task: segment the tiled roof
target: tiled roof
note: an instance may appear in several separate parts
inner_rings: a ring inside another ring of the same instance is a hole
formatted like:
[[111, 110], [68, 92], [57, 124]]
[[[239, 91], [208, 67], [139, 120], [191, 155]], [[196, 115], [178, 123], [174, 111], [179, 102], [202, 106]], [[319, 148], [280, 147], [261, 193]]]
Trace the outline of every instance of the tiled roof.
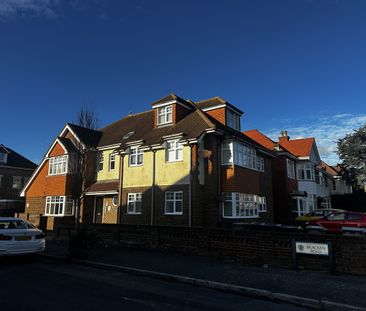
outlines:
[[38, 166], [36, 164], [19, 154], [10, 148], [6, 146], [6, 147], [2, 145], [8, 151], [7, 162], [8, 163], [1, 163], [0, 166], [17, 167], [30, 169], [34, 169]]
[[282, 140], [280, 141], [280, 145], [287, 149], [289, 151], [293, 154], [298, 157], [309, 157], [311, 153], [315, 140], [314, 138], [303, 138], [305, 139]]
[[[136, 141], [142, 140], [144, 145], [159, 144], [163, 142], [161, 137], [183, 133], [183, 139], [190, 139], [198, 137], [206, 129], [210, 128], [210, 124], [208, 120], [202, 116], [202, 112], [195, 110], [190, 113], [184, 118], [172, 126], [169, 126], [154, 128], [154, 112], [151, 110], [146, 112], [130, 115], [100, 130], [103, 134], [98, 144], [99, 147], [117, 144], [121, 144], [122, 149], [126, 147], [126, 143]], [[129, 138], [123, 139], [124, 136], [130, 132], [134, 132]]]
[[153, 102], [151, 105], [152, 106], [159, 104], [160, 104], [171, 101], [177, 101], [186, 104], [188, 104], [189, 107], [191, 105], [184, 99], [180, 97], [173, 93], [171, 93], [166, 96], [158, 100]]
[[0, 153], [4, 153], [8, 154], [9, 152], [3, 144], [0, 144]]
[[252, 130], [244, 131], [243, 133], [261, 145], [266, 148], [270, 150], [274, 150], [277, 144], [268, 137], [259, 131], [255, 129]]
[[118, 180], [115, 180], [111, 181], [106, 181], [96, 182], [90, 186], [87, 190], [87, 192], [95, 192], [114, 191], [118, 191], [118, 187], [119, 183]]
[[211, 98], [208, 99], [195, 102], [196, 106], [200, 108], [201, 109], [205, 109], [221, 105], [226, 105], [238, 111], [242, 114], [243, 112], [239, 109], [233, 105], [228, 102], [224, 99], [218, 96]]
[[94, 130], [79, 126], [74, 124], [68, 123], [68, 125], [71, 129], [77, 136], [86, 146], [87, 147], [94, 147], [97, 145], [100, 138], [102, 134], [100, 131]]
[[64, 147], [66, 148], [67, 152], [76, 152], [78, 151], [76, 147], [74, 145], [70, 139], [63, 137], [58, 137], [58, 138]]
[[323, 169], [329, 174], [333, 176], [337, 176], [338, 174], [338, 173], [333, 167], [328, 165], [328, 164], [323, 161], [321, 161], [321, 165], [320, 165], [322, 169]]

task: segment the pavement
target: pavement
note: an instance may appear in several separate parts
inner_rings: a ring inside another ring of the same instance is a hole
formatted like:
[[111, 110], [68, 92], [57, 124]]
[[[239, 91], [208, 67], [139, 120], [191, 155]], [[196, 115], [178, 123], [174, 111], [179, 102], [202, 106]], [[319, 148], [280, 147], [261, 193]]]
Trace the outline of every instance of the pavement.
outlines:
[[[152, 270], [156, 277], [169, 279], [169, 276], [177, 276], [176, 280], [188, 283], [194, 284], [196, 280], [202, 280], [196, 283], [200, 286], [206, 285], [226, 290], [235, 289], [239, 292], [247, 292], [255, 288], [254, 295], [266, 299], [288, 301], [300, 306], [315, 306], [317, 301], [319, 308], [331, 310], [358, 310], [352, 307], [366, 308], [366, 288], [365, 284], [366, 278], [361, 276], [341, 275], [333, 275], [325, 272], [281, 269], [267, 266], [261, 267], [245, 266], [235, 263], [207, 257], [187, 255], [168, 250], [155, 250], [105, 245], [96, 245], [90, 251], [90, 256], [84, 262], [92, 265], [96, 263], [98, 267], [109, 269], [120, 269], [126, 271], [130, 270], [135, 273], [148, 275]], [[67, 254], [67, 241], [47, 240], [46, 255], [64, 258]], [[220, 284], [227, 284], [226, 288]], [[299, 298], [300, 303], [295, 302]], [[150, 273], [151, 278], [155, 276]]]

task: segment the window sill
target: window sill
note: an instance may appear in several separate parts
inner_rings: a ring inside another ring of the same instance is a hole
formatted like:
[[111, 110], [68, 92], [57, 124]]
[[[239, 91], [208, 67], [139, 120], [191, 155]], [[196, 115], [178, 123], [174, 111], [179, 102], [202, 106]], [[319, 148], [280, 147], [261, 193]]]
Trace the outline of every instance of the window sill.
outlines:
[[126, 216], [127, 215], [141, 215], [142, 213], [141, 212], [137, 213], [138, 212], [135, 213], [131, 212], [127, 212]]
[[182, 213], [164, 213], [164, 215], [169, 216], [181, 216], [184, 214]]
[[261, 217], [259, 216], [222, 216], [222, 218], [227, 219], [257, 219]]
[[59, 218], [64, 217], [70, 217], [75, 215], [60, 215], [48, 214], [44, 214], [44, 216], [51, 217]]
[[63, 176], [65, 176], [69, 174], [70, 173], [61, 173], [59, 174], [49, 174], [45, 177]]
[[129, 167], [136, 167], [143, 166], [143, 162], [142, 164], [129, 164]]
[[183, 162], [183, 159], [179, 159], [181, 160], [166, 161], [167, 164], [171, 163], [182, 162]]

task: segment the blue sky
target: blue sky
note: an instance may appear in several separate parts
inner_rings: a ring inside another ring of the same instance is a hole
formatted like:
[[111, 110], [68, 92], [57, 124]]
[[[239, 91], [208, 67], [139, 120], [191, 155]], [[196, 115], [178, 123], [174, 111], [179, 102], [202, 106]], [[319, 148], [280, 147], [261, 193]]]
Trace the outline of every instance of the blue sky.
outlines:
[[121, 118], [129, 112], [138, 112], [149, 109], [151, 102], [173, 92], [187, 99], [198, 100], [219, 95], [244, 111], [242, 126], [244, 130], [256, 128], [275, 138], [281, 130], [287, 130], [292, 138], [315, 136], [323, 158], [331, 164], [338, 162], [335, 152], [337, 139], [366, 123], [365, 101], [366, 97], [366, 1], [346, 0], [225, 0], [220, 1], [206, 0], [165, 1], [135, 0], [0, 0], [0, 98], [1, 130], [0, 141], [38, 163], [66, 122], [73, 122], [81, 105], [94, 106], [102, 126]]

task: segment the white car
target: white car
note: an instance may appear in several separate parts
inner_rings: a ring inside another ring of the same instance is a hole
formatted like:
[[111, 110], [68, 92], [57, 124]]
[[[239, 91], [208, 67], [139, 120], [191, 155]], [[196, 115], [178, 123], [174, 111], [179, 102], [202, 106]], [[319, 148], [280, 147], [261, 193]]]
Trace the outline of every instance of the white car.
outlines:
[[0, 256], [13, 255], [23, 255], [41, 253], [44, 251], [46, 243], [45, 240], [45, 234], [39, 229], [29, 222], [22, 219], [10, 217], [0, 217]]

